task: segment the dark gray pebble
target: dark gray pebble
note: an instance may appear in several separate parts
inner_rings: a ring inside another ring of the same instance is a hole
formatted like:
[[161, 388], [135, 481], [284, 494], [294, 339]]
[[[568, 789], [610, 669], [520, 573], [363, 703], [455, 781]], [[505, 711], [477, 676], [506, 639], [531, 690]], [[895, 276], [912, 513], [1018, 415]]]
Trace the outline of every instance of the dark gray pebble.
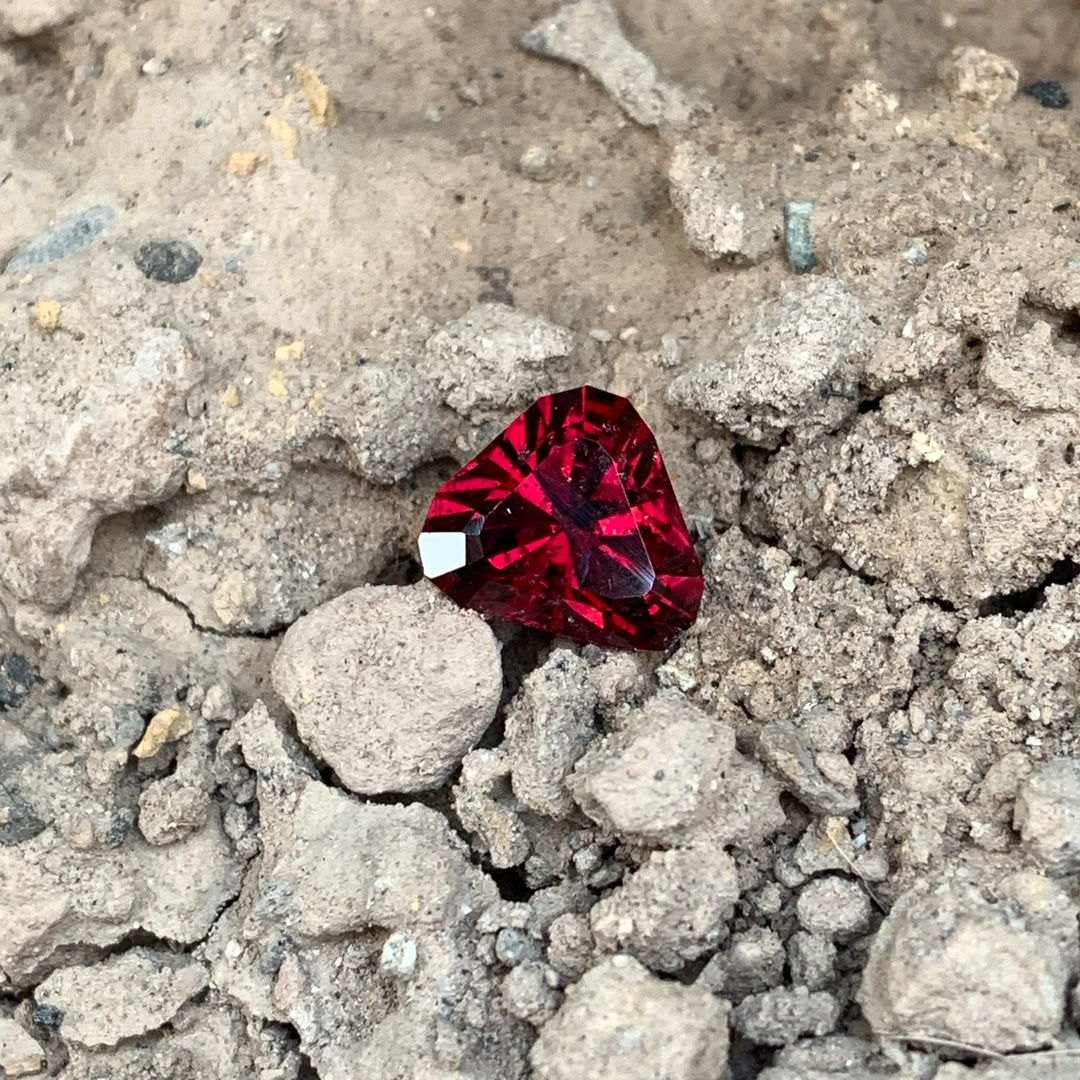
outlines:
[[71, 217], [65, 219], [35, 239], [12, 257], [5, 268], [8, 273], [18, 272], [39, 264], [51, 262], [69, 255], [85, 246], [106, 229], [118, 217], [115, 208], [105, 205], [95, 205]]
[[56, 1006], [48, 1004], [39, 1004], [34, 1007], [31, 1016], [31, 1020], [33, 1024], [39, 1027], [54, 1031], [60, 1029], [64, 1015], [62, 1010]]
[[137, 708], [132, 705], [119, 705], [112, 708], [114, 725], [112, 734], [114, 745], [125, 750], [130, 750], [139, 742], [146, 729], [147, 722]]
[[135, 811], [130, 808], [121, 808], [114, 813], [105, 837], [107, 846], [114, 848], [121, 846], [135, 825], [136, 817]]
[[1052, 80], [1038, 80], [1023, 88], [1023, 93], [1034, 98], [1044, 107], [1054, 109], [1061, 109], [1068, 106], [1070, 100], [1068, 94], [1059, 82]]
[[259, 969], [262, 974], [269, 975], [277, 974], [292, 947], [292, 942], [287, 938], [280, 938], [267, 946], [260, 959]]
[[21, 843], [34, 837], [44, 830], [46, 824], [36, 813], [31, 805], [13, 788], [0, 783], [0, 810], [4, 811], [4, 823], [0, 825], [0, 845], [9, 846]]
[[184, 241], [178, 240], [150, 241], [139, 247], [134, 256], [135, 263], [146, 277], [164, 283], [182, 283], [191, 279], [198, 270], [202, 262], [202, 255], [193, 247]]
[[0, 657], [0, 712], [17, 708], [29, 693], [38, 676], [34, 667], [28, 659], [20, 654], [13, 652]]

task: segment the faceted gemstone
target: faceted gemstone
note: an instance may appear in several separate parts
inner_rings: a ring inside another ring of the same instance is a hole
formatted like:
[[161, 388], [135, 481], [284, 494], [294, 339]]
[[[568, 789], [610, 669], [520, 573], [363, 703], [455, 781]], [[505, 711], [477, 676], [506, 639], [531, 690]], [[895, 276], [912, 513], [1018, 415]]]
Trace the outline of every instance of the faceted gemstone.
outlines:
[[455, 602], [487, 614], [604, 646], [664, 650], [696, 617], [703, 589], [701, 568], [653, 435], [627, 399], [587, 386], [541, 398], [437, 492], [418, 542], [425, 573]]

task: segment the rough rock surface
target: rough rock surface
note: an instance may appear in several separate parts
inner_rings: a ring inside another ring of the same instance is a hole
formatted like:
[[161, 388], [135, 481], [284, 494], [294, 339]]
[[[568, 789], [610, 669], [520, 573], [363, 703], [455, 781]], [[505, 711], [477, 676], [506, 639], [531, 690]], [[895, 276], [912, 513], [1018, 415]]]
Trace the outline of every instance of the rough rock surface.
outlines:
[[1014, 824], [1026, 844], [1052, 876], [1064, 876], [1080, 871], [1080, 763], [1073, 759], [1059, 759], [1048, 763], [1022, 785], [1016, 799]]
[[1076, 968], [1076, 907], [1048, 881], [1033, 875], [1018, 879], [992, 903], [973, 886], [942, 886], [923, 895], [908, 893], [900, 898], [874, 938], [859, 994], [859, 1002], [874, 1031], [882, 1035], [917, 1035], [968, 1042], [1002, 1053], [1019, 1049], [1037, 1049], [1054, 1036], [1063, 1022], [1066, 984]]
[[[72, 595], [76, 575], [88, 559], [95, 526], [107, 515], [162, 501], [179, 487], [186, 468], [181, 446], [189, 420], [186, 410], [187, 396], [202, 378], [202, 365], [191, 345], [175, 329], [144, 327], [119, 342], [92, 341], [76, 347], [55, 338], [48, 365], [27, 372], [18, 384], [19, 410], [9, 395], [14, 392], [10, 378], [0, 383], [0, 406], [9, 418], [0, 431], [0, 582], [22, 599], [56, 606]], [[75, 383], [85, 387], [73, 403], [68, 396]]]
[[369, 406], [354, 420], [341, 419], [341, 433], [353, 450], [358, 471], [377, 484], [404, 480], [421, 464], [449, 456], [465, 462], [510, 420], [559, 379], [575, 343], [569, 331], [546, 320], [499, 303], [484, 303], [433, 333], [418, 350], [419, 356], [403, 380], [399, 365], [364, 365], [359, 375], [359, 391]]
[[678, 1080], [710, 1080], [726, 1069], [728, 1049], [727, 1007], [722, 1001], [694, 988], [661, 981], [628, 956], [614, 956], [595, 967], [568, 992], [567, 999], [557, 1015], [545, 1025], [530, 1055], [535, 1075], [545, 1080], [594, 1080], [615, 1074], [630, 1080], [647, 1080], [658, 1075]]
[[577, 764], [570, 785], [583, 811], [611, 832], [645, 843], [693, 843], [699, 839], [710, 844], [748, 843], [767, 837], [784, 823], [776, 786], [755, 762], [745, 760], [735, 749], [735, 733], [728, 725], [715, 720], [672, 692], [653, 697], [624, 720], [618, 731], [593, 744]]
[[800, 442], [836, 426], [857, 407], [856, 385], [859, 369], [874, 344], [874, 333], [857, 296], [838, 279], [823, 277], [783, 288], [779, 296], [749, 314], [735, 344], [724, 354], [673, 380], [668, 396], [672, 403], [700, 414], [743, 441], [775, 448], [786, 431]]
[[115, 1046], [122, 1040], [135, 1037], [169, 1022], [185, 1003], [208, 986], [209, 974], [203, 965], [185, 956], [136, 947], [96, 965], [66, 967], [50, 976], [35, 989], [37, 1005], [58, 1009], [62, 1015], [60, 1030], [64, 1038], [88, 1047]]
[[962, 103], [985, 107], [992, 106], [1010, 99], [1016, 94], [1019, 83], [1019, 74], [1014, 64], [1006, 58], [993, 54], [982, 48], [959, 46], [940, 64], [939, 76], [951, 99]]
[[694, 142], [683, 142], [675, 147], [668, 170], [672, 203], [682, 215], [688, 243], [708, 259], [736, 259], [756, 261], [776, 248], [779, 225], [779, 211], [761, 205], [748, 184], [758, 177], [747, 177], [745, 185], [733, 167], [703, 152]]
[[657, 852], [608, 896], [598, 902], [589, 914], [595, 943], [602, 952], [627, 952], [655, 971], [675, 971], [715, 947], [724, 935], [739, 894], [736, 866], [730, 855], [703, 845], [697, 849]]
[[840, 1004], [831, 994], [824, 992], [810, 992], [804, 987], [790, 988], [781, 987], [745, 997], [735, 1009], [732, 1016], [733, 1027], [755, 1043], [770, 1046], [780, 1046], [792, 1043], [804, 1036], [820, 1036], [833, 1030], [840, 1013]]
[[523, 47], [538, 54], [582, 66], [608, 90], [637, 123], [676, 129], [686, 126], [701, 107], [681, 88], [663, 76], [647, 56], [632, 46], [623, 36], [615, 9], [609, 0], [576, 0], [561, 7], [553, 17], [537, 24], [520, 38]]
[[[479, 912], [497, 900], [495, 884], [471, 863], [441, 813], [423, 806], [363, 803], [318, 781], [300, 750], [260, 703], [237, 723], [238, 750], [257, 776], [265, 855], [249, 871], [240, 900], [218, 924], [206, 948], [215, 984], [257, 1016], [293, 1024], [321, 1076], [383, 1075], [402, 1052], [410, 1059], [486, 1078], [519, 1075], [527, 1044], [524, 1025], [502, 1007], [493, 978], [479, 958], [470, 932]], [[403, 957], [406, 946], [410, 961], [390, 960], [387, 952]], [[351, 873], [341, 873], [341, 858], [349, 859]]]
[[787, 959], [782, 938], [775, 932], [760, 926], [733, 933], [725, 948], [715, 954], [698, 975], [694, 984], [734, 1001], [773, 987], [783, 981], [784, 969]]
[[[162, 518], [146, 537], [150, 551], [143, 568], [147, 583], [181, 602], [200, 627], [229, 634], [273, 632], [350, 589], [391, 574], [407, 543], [399, 510], [389, 511], [371, 487], [341, 471], [297, 469], [289, 473], [272, 495], [253, 491], [242, 497], [220, 490], [179, 497], [161, 507]], [[188, 474], [188, 484], [204, 485], [206, 478]]]
[[273, 664], [274, 687], [294, 713], [302, 740], [333, 768], [346, 786], [358, 793], [407, 792], [439, 787], [492, 721], [502, 688], [498, 646], [489, 628], [476, 615], [459, 609], [426, 584], [410, 587], [368, 587], [348, 592], [297, 621], [288, 631]]
[[833, 938], [847, 938], [864, 932], [869, 928], [871, 909], [870, 899], [862, 886], [854, 880], [828, 875], [809, 881], [800, 891], [795, 910], [801, 927], [811, 933]]
[[699, 621], [660, 672], [661, 681], [689, 693], [705, 704], [735, 703], [757, 722], [791, 720], [808, 735], [815, 750], [841, 753], [850, 746], [851, 725], [866, 717], [887, 715], [891, 705], [901, 702], [909, 689], [922, 629], [937, 616], [915, 607], [899, 622], [889, 610], [883, 588], [867, 584], [841, 572], [825, 569], [812, 578], [781, 549], [755, 545], [738, 530], [728, 530], [709, 548], [704, 565], [706, 592]]
[[[792, 551], [810, 556], [810, 545], [839, 553], [851, 568], [877, 578], [897, 579], [925, 595], [971, 609], [992, 595], [1018, 591], [1041, 579], [1053, 564], [1075, 548], [1078, 481], [1074, 470], [1058, 470], [1058, 462], [1068, 463], [1075, 433], [1075, 416], [1064, 411], [1041, 415], [976, 401], [953, 413], [940, 403], [901, 392], [883, 399], [880, 410], [862, 415], [851, 429], [824, 438], [799, 455], [785, 448], [776, 456], [759, 491], [761, 501]], [[935, 516], [934, 545], [926, 544], [924, 527], [930, 514]]]
[[73, 20], [88, 10], [89, 6], [84, 0], [12, 0], [0, 17], [0, 40], [7, 38], [29, 38]]
[[143, 930], [157, 937], [188, 945], [203, 939], [224, 904], [234, 897], [239, 887], [239, 871], [228, 842], [215, 815], [206, 826], [183, 841], [165, 848], [151, 847], [130, 836], [116, 852], [73, 851], [47, 832], [22, 845], [0, 847], [0, 971], [15, 986], [28, 985], [59, 963], [116, 943], [135, 930]]
[[44, 1071], [46, 1059], [40, 1044], [15, 1020], [7, 1018], [0, 1018], [0, 1068], [6, 1077], [18, 1077], [38, 1075]]

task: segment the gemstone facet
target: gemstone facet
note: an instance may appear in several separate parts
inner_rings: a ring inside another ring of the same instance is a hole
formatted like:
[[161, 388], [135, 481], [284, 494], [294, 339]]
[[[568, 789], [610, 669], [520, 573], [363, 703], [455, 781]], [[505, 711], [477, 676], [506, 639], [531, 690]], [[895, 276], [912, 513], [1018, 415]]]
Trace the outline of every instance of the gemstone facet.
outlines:
[[656, 650], [665, 648], [696, 619], [703, 588], [701, 568], [652, 432], [627, 399], [587, 386], [541, 398], [437, 491], [418, 542], [425, 574], [457, 603], [490, 615], [604, 646]]

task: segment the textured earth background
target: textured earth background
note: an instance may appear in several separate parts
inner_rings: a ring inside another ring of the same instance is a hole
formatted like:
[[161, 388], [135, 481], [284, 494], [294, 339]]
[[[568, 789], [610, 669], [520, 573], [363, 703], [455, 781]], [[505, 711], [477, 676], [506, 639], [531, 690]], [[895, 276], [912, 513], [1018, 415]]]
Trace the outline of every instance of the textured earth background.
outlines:
[[[399, 3], [370, 0], [2, 0], [0, 21], [0, 1075], [95, 1079], [550, 1080], [1026, 1080], [1080, 1077], [1080, 759], [1080, 111], [1080, 7], [1075, 0], [616, 0]], [[701, 620], [666, 656], [587, 649], [460, 612], [419, 576], [414, 541], [434, 489], [538, 394], [587, 382], [629, 395], [656, 433], [707, 569]]]

